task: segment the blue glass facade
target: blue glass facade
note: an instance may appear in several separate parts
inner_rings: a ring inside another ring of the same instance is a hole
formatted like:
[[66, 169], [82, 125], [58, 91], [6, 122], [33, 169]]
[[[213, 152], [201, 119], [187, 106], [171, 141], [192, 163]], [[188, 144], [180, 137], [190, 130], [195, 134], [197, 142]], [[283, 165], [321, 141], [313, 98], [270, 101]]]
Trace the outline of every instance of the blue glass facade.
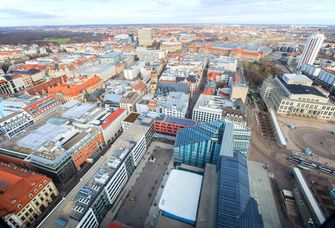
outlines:
[[184, 164], [204, 168], [206, 163], [217, 164], [218, 158], [221, 155], [227, 155], [232, 154], [236, 149], [246, 156], [247, 156], [249, 150], [251, 130], [245, 126], [227, 121], [224, 119], [214, 121], [197, 123], [197, 125], [179, 130], [177, 134], [174, 149], [174, 160], [176, 164]]
[[205, 123], [200, 123], [193, 127], [185, 128], [178, 131], [176, 138], [174, 150], [174, 161], [177, 163], [190, 165], [198, 167], [204, 168], [206, 163], [216, 164], [220, 151], [222, 135], [224, 128], [225, 124], [223, 120], [216, 121]]
[[259, 213], [256, 201], [250, 197], [247, 163], [247, 158], [241, 153], [235, 151], [233, 157], [224, 156], [220, 156], [219, 164], [218, 196], [217, 207], [216, 227], [220, 227], [243, 228], [241, 227], [259, 228], [263, 227], [263, 221], [261, 216]]

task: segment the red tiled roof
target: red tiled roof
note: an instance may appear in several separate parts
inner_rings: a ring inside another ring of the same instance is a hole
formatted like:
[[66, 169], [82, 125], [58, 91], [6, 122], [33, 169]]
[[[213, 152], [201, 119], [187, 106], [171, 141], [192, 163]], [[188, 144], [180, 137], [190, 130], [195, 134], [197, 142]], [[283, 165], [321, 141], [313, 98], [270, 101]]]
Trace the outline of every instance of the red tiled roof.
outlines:
[[55, 78], [50, 80], [46, 82], [44, 82], [35, 86], [31, 88], [26, 90], [28, 94], [33, 95], [40, 94], [44, 91], [48, 92], [50, 89], [51, 88], [58, 85], [58, 84], [63, 83], [63, 82], [68, 80], [67, 76], [65, 75], [62, 76], [57, 78]]
[[125, 110], [126, 109], [119, 108], [116, 110], [107, 117], [105, 121], [101, 126], [103, 129], [107, 128], [108, 124], [109, 125], [122, 114]]
[[213, 71], [209, 73], [208, 78], [214, 80], [212, 81], [216, 81], [216, 77], [220, 75], [221, 75], [221, 73], [217, 71]]
[[145, 84], [141, 81], [138, 83], [134, 86], [133, 85], [133, 90], [138, 91], [143, 90], [141, 89], [145, 88]]
[[206, 87], [208, 88], [205, 88], [202, 94], [211, 95], [215, 94], [214, 93], [213, 89], [210, 87]]
[[64, 83], [55, 87], [51, 88], [50, 88], [49, 92], [50, 94], [54, 94], [61, 93], [67, 96], [76, 96], [85, 90], [101, 82], [101, 80], [98, 76], [94, 76], [84, 81], [80, 84], [72, 84]]
[[[16, 166], [3, 163], [0, 163], [0, 180], [4, 183], [4, 187], [5, 188], [1, 189], [4, 193], [0, 195], [0, 216], [2, 217], [12, 212], [16, 213], [20, 211], [28, 203], [43, 189], [39, 187], [40, 183], [43, 187], [49, 183], [50, 179], [47, 177], [21, 168]], [[17, 205], [21, 204], [20, 209]], [[37, 188], [37, 192], [33, 191]], [[46, 183], [43, 181], [46, 180]], [[32, 196], [30, 197], [30, 193]]]
[[39, 104], [40, 104], [50, 99], [54, 100], [55, 102], [56, 100], [56, 99], [54, 95], [50, 95], [37, 101], [23, 108], [23, 110], [29, 113], [32, 112], [28, 110], [33, 109], [35, 111], [39, 112], [41, 111], [41, 107], [40, 109]]

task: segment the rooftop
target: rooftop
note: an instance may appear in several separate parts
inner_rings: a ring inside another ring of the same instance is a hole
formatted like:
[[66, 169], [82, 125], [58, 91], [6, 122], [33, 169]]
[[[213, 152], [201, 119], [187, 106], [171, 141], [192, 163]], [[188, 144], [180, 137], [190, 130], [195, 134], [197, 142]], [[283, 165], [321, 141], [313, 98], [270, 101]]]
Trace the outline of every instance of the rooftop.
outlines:
[[292, 73], [290, 74], [285, 74], [283, 75], [283, 79], [288, 83], [289, 83], [288, 80], [303, 81], [313, 81], [306, 76], [302, 74], [298, 74]]
[[217, 170], [216, 165], [211, 164], [207, 163], [205, 167], [205, 170], [203, 180], [201, 193], [198, 213], [197, 216], [197, 220], [196, 227], [198, 228], [202, 228], [215, 227], [216, 209], [216, 203], [217, 197], [216, 199], [217, 191], [217, 177], [218, 179], [216, 168]]
[[135, 122], [140, 115], [141, 114], [133, 112], [131, 113], [122, 121], [127, 122], [133, 123], [134, 122]]
[[1, 143], [0, 144], [0, 148], [7, 153], [14, 153], [21, 157], [27, 158], [36, 163], [46, 165], [57, 164], [71, 154], [70, 148], [83, 139], [87, 140], [93, 135], [97, 134], [96, 126], [106, 126], [114, 117], [118, 115], [121, 110], [116, 110], [116, 113], [111, 113], [106, 109], [94, 105], [73, 100], [68, 102], [61, 106], [59, 111], [51, 113], [48, 119], [44, 119], [27, 128], [24, 132]]
[[192, 222], [196, 222], [196, 217], [201, 188], [202, 182], [202, 176], [200, 175], [185, 171], [177, 170], [172, 170], [166, 183], [159, 203], [159, 208], [164, 211], [175, 216]]
[[312, 86], [308, 86], [296, 84], [287, 84], [285, 80], [281, 77], [277, 77], [277, 78], [286, 88], [291, 94], [309, 94], [318, 96], [323, 97], [327, 97], [322, 93], [316, 88]]
[[174, 107], [178, 110], [186, 112], [187, 110], [189, 99], [189, 95], [184, 93], [178, 92], [170, 92], [168, 95], [157, 100], [157, 107], [168, 108], [166, 109], [171, 109]]
[[266, 169], [264, 169], [264, 164], [252, 161], [248, 161], [249, 182], [250, 184], [250, 195], [256, 199], [259, 206], [260, 212], [262, 215], [264, 227], [274, 228], [281, 227], [281, 225], [273, 193], [270, 181], [269, 176]]
[[136, 144], [146, 132], [149, 128], [152, 120], [148, 118], [144, 118], [141, 120], [134, 123], [128, 131], [124, 132], [115, 142], [111, 147], [94, 165], [66, 197], [66, 200], [62, 201], [49, 216], [47, 220], [40, 226], [44, 228], [54, 227], [55, 222], [58, 218], [62, 218], [68, 221], [68, 227], [75, 227], [99, 194], [102, 192], [104, 187], [110, 180], [123, 161], [128, 155]]
[[[41, 184], [44, 186], [50, 182], [50, 179], [47, 177], [19, 167], [13, 165], [7, 164], [1, 162], [0, 165], [0, 191], [2, 192], [0, 195], [0, 216], [2, 217], [10, 213], [19, 211], [34, 197], [40, 192], [33, 191], [35, 188], [40, 189], [40, 187], [36, 188]], [[29, 197], [29, 194], [32, 194], [32, 197]], [[21, 205], [21, 207], [18, 206]]]
[[194, 108], [195, 109], [200, 109], [210, 111], [223, 112], [221, 111], [225, 108], [236, 108], [236, 105], [232, 100], [226, 99], [224, 97], [212, 95], [202, 94], [201, 93]]
[[76, 96], [81, 93], [82, 93], [87, 89], [98, 84], [102, 80], [97, 76], [92, 76], [94, 77], [87, 78], [83, 77], [79, 79], [74, 79], [71, 81], [69, 81], [66, 83], [61, 84], [55, 87], [49, 89], [49, 93], [52, 94], [62, 93], [63, 94], [67, 96]]
[[180, 118], [174, 117], [168, 116], [170, 117], [166, 117], [166, 122], [176, 124], [188, 126], [192, 126], [196, 124], [196, 121], [190, 119], [184, 118]]

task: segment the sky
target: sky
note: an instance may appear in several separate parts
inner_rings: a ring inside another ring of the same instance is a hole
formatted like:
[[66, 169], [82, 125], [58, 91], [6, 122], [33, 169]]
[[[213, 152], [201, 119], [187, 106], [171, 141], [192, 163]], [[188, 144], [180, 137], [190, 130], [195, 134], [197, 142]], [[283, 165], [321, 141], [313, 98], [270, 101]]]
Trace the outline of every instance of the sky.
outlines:
[[167, 23], [216, 23], [239, 24], [320, 24], [335, 25], [335, 4], [334, 0], [0, 0], [0, 26], [19, 26], [42, 25], [65, 25], [88, 24], [144, 24]]

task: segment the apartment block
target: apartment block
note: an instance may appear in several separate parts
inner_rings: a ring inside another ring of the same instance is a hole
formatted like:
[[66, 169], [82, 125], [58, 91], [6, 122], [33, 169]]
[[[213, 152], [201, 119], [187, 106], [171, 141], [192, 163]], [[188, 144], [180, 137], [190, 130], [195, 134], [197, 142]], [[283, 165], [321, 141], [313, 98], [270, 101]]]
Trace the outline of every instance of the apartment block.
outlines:
[[0, 173], [2, 185], [1, 189], [2, 193], [0, 196], [0, 206], [1, 208], [0, 215], [5, 222], [11, 227], [23, 227], [31, 225], [38, 216], [42, 214], [45, 210], [59, 194], [52, 180], [46, 176], [27, 170], [21, 168], [11, 164], [7, 164], [0, 162]]

